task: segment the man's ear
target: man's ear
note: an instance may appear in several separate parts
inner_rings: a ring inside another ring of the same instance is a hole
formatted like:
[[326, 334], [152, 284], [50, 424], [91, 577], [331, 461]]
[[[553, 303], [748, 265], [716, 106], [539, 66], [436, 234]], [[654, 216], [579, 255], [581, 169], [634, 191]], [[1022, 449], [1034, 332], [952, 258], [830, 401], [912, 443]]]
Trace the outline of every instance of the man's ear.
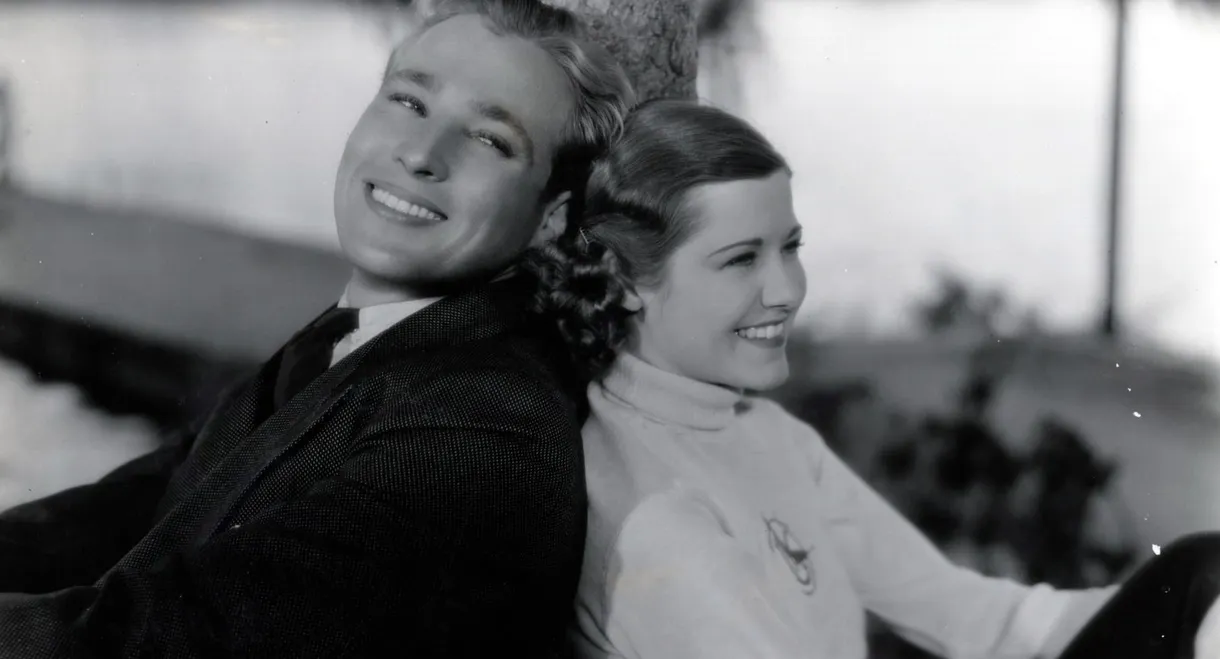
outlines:
[[536, 247], [545, 243], [556, 240], [566, 229], [568, 221], [569, 203], [571, 196], [570, 191], [564, 191], [546, 204], [542, 220], [530, 244], [531, 247]]

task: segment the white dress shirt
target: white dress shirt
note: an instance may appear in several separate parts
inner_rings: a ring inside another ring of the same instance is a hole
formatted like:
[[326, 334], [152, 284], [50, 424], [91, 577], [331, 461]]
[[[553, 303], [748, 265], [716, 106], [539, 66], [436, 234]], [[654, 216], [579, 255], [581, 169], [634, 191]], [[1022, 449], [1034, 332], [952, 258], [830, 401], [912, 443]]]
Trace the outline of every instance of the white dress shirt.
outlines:
[[[336, 342], [330, 363], [332, 367], [342, 359], [397, 323], [441, 299], [436, 297], [374, 305], [360, 308], [358, 315], [359, 327]], [[339, 308], [350, 308], [346, 288], [338, 303]]]

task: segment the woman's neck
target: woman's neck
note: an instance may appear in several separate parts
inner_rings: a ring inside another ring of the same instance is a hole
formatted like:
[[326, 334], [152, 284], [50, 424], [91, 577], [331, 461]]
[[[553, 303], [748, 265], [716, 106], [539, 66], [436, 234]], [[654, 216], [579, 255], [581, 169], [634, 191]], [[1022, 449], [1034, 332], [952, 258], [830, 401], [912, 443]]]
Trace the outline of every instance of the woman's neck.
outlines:
[[740, 391], [691, 379], [651, 364], [629, 352], [623, 352], [601, 383], [603, 389], [648, 416], [686, 427], [708, 430], [718, 430], [728, 425], [735, 417], [743, 397]]
[[695, 381], [711, 386], [722, 388], [739, 396], [743, 396], [747, 393], [743, 388], [719, 382], [710, 382], [690, 378], [671, 365], [665, 360], [649, 354], [646, 350], [641, 350], [639, 341], [635, 339], [636, 335], [633, 331], [632, 336], [623, 348], [622, 353], [628, 354], [638, 360], [663, 371], [683, 378]]

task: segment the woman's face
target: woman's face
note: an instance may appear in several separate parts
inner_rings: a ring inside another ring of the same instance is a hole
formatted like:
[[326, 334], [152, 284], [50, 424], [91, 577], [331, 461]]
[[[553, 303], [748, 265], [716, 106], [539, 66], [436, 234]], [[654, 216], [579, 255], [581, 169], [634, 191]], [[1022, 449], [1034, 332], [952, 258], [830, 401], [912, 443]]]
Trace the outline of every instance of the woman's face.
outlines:
[[802, 229], [794, 216], [789, 174], [784, 169], [764, 179], [734, 181], [701, 186], [688, 192], [687, 200], [695, 226], [691, 237], [674, 251], [657, 286], [637, 288], [642, 309], [635, 317], [630, 351], [655, 366], [689, 378], [736, 389], [767, 390], [782, 384], [789, 376], [785, 344], [806, 289], [805, 273], [798, 257]]

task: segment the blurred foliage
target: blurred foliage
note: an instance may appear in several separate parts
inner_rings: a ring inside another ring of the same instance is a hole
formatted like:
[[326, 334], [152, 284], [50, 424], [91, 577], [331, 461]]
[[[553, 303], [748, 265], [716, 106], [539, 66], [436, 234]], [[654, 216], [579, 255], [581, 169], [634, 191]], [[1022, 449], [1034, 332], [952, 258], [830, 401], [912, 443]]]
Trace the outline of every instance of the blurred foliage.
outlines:
[[987, 289], [971, 284], [947, 269], [941, 268], [935, 271], [936, 292], [924, 300], [918, 300], [912, 306], [912, 311], [920, 328], [927, 334], [933, 336], [967, 333], [990, 339], [1012, 339], [1037, 333], [1041, 327], [1036, 309], [1023, 310], [1015, 308], [999, 289], [991, 288]]
[[[964, 376], [950, 410], [912, 415], [896, 411], [877, 396], [871, 383], [859, 381], [822, 385], [799, 394], [788, 403], [795, 413], [819, 429], [832, 447], [955, 562], [989, 575], [1066, 588], [1092, 587], [1112, 583], [1136, 561], [1135, 539], [1129, 528], [1120, 529], [1116, 539], [1099, 532], [1093, 518], [1100, 507], [1118, 505], [1107, 489], [1119, 466], [1099, 457], [1079, 430], [1050, 415], [1039, 420], [1032, 438], [1014, 438], [992, 420], [992, 409], [1021, 350], [1021, 338], [1036, 330], [1033, 313], [1016, 313], [999, 292], [982, 290], [951, 274], [941, 273], [935, 293], [915, 305], [914, 314], [930, 338], [966, 334], [972, 337]], [[906, 643], [872, 619], [873, 656], [902, 659], [931, 656]], [[802, 346], [800, 350], [816, 358], [816, 347]]]

